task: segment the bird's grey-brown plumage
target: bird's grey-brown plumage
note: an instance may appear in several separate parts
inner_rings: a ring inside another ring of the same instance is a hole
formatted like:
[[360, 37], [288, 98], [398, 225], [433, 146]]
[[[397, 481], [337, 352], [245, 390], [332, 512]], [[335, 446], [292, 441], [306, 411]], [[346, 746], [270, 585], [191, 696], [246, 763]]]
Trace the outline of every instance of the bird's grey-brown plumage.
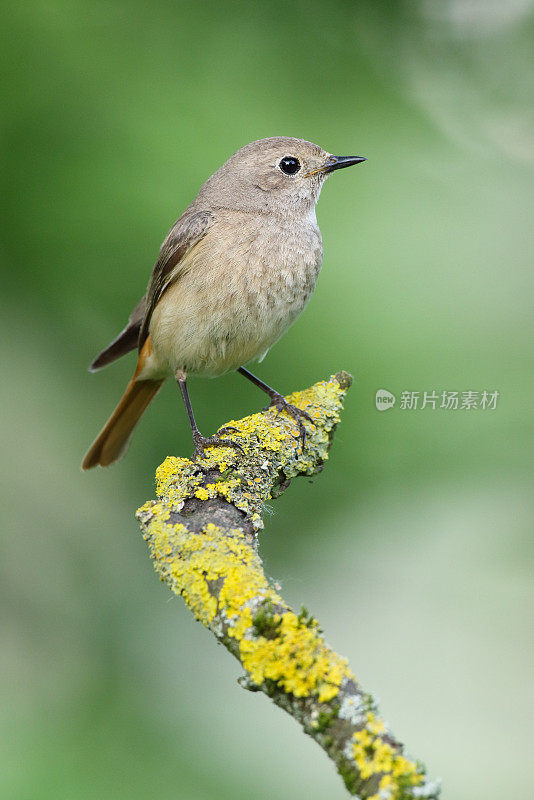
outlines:
[[[280, 408], [283, 398], [245, 370], [242, 366], [254, 358], [261, 359], [301, 312], [314, 289], [322, 258], [322, 241], [315, 214], [315, 204], [326, 176], [336, 169], [365, 160], [358, 157], [334, 157], [311, 142], [287, 137], [276, 137], [250, 143], [234, 154], [202, 187], [194, 201], [176, 222], [162, 244], [145, 296], [136, 307], [125, 330], [95, 359], [90, 369], [98, 369], [138, 345], [140, 353], [136, 373], [116, 411], [88, 453], [82, 466], [111, 463], [123, 453], [135, 424], [166, 376], [175, 375], [186, 401], [197, 449], [219, 442], [218, 438], [204, 439], [196, 428], [185, 384], [188, 373], [215, 377], [235, 368], [266, 391]], [[299, 410], [286, 408], [296, 416]]]

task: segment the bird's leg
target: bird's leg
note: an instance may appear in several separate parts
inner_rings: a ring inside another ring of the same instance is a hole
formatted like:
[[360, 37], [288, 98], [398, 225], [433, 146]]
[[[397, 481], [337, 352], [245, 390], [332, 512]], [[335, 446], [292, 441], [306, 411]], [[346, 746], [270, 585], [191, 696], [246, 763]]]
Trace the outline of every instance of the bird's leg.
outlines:
[[274, 406], [279, 413], [284, 410], [297, 422], [299, 429], [302, 446], [304, 447], [306, 436], [306, 431], [301, 418], [304, 418], [313, 424], [313, 420], [307, 412], [287, 402], [284, 397], [243, 367], [239, 367], [237, 371], [253, 383], [270, 397], [271, 401], [269, 407]]
[[221, 438], [219, 434], [210, 437], [206, 437], [202, 435], [197, 427], [186, 384], [186, 378], [176, 375], [176, 379], [178, 383], [185, 404], [188, 417], [192, 432], [193, 441], [195, 446], [194, 456], [199, 457], [205, 456], [204, 449], [209, 446], [229, 447], [237, 449], [244, 453], [244, 451], [240, 444], [232, 440]]

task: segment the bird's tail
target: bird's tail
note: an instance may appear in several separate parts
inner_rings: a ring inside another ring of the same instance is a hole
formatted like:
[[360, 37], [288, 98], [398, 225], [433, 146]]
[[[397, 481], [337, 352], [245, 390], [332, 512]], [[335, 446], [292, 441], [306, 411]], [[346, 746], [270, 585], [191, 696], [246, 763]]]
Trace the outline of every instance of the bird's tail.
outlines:
[[152, 399], [162, 385], [163, 380], [136, 380], [134, 375], [115, 410], [86, 455], [82, 463], [82, 469], [86, 470], [98, 465], [107, 466], [119, 459], [127, 450], [130, 438], [136, 425]]

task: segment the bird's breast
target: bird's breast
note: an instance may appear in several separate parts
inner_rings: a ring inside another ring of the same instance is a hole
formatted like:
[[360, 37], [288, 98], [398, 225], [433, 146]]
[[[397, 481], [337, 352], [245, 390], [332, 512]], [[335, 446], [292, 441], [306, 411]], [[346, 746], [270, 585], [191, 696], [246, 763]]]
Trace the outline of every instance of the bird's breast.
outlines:
[[189, 372], [216, 375], [235, 368], [266, 352], [298, 316], [313, 292], [322, 261], [322, 244], [319, 229], [312, 219], [280, 221], [263, 215], [251, 215], [228, 212], [208, 233], [195, 249], [190, 262], [184, 265], [183, 274], [169, 287], [155, 309], [151, 326], [151, 336], [155, 348], [163, 354], [173, 370], [181, 368]]

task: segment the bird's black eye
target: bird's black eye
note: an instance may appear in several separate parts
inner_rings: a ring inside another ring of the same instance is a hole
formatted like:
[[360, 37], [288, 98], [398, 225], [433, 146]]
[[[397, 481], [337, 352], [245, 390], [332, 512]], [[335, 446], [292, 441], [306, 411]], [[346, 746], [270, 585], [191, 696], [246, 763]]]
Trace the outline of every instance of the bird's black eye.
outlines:
[[280, 168], [285, 174], [292, 175], [296, 174], [300, 169], [301, 167], [300, 161], [296, 157], [290, 156], [285, 156], [280, 160], [279, 165]]

